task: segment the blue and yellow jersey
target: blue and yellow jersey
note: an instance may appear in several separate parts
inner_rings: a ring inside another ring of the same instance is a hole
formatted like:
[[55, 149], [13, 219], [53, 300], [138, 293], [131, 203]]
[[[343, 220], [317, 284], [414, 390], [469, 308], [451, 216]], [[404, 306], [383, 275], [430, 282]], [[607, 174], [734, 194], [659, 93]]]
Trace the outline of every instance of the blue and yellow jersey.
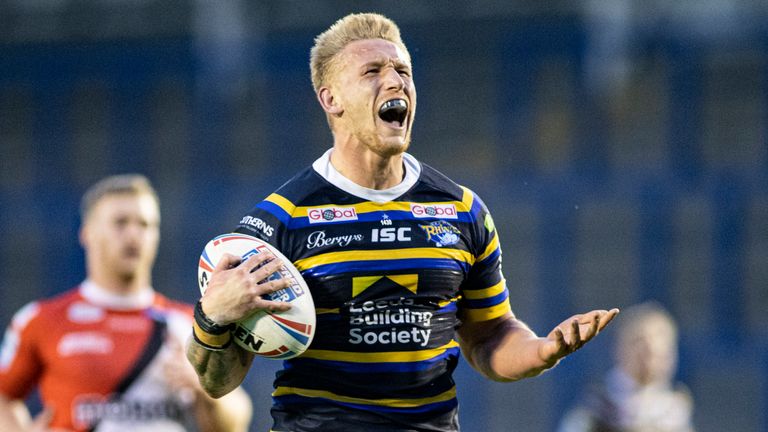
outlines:
[[[500, 317], [510, 310], [506, 285], [501, 270], [501, 253], [497, 234], [486, 206], [473, 192], [455, 183], [431, 167], [421, 164], [412, 186], [396, 198], [382, 202], [367, 200], [335, 185], [310, 166], [257, 205], [240, 222], [236, 231], [264, 238], [284, 253], [300, 271], [312, 292], [317, 314], [317, 327], [312, 345], [302, 356], [285, 362], [275, 381], [273, 416], [275, 420], [274, 430], [344, 430], [340, 418], [367, 425], [367, 430], [396, 430], [397, 425], [424, 430], [457, 431], [457, 402], [452, 373], [458, 363], [459, 349], [455, 331], [461, 321], [481, 321]], [[317, 413], [317, 427], [298, 425], [299, 419]]]

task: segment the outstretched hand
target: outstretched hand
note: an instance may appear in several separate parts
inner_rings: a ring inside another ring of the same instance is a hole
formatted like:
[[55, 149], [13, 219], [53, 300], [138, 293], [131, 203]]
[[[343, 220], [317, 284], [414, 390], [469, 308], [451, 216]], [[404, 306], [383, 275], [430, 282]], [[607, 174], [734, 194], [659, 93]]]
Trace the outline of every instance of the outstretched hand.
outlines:
[[578, 314], [571, 317], [562, 322], [548, 334], [545, 342], [539, 348], [539, 356], [547, 365], [551, 366], [557, 363], [561, 359], [577, 350], [588, 342], [610, 323], [613, 318], [619, 313], [619, 309], [615, 308], [608, 311], [604, 310], [596, 310], [583, 314]]

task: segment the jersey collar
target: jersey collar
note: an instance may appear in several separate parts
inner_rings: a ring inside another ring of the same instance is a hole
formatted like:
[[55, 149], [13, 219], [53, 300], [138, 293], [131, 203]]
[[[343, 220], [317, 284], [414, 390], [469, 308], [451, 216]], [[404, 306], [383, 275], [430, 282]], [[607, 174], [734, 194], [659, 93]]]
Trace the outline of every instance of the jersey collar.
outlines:
[[125, 295], [120, 295], [112, 293], [91, 281], [87, 279], [81, 283], [79, 291], [82, 297], [94, 305], [114, 310], [129, 310], [144, 309], [150, 307], [153, 303], [155, 299], [155, 291], [150, 287], [139, 292]]
[[395, 200], [409, 190], [417, 181], [421, 173], [421, 164], [411, 155], [405, 152], [403, 155], [405, 174], [403, 181], [399, 184], [391, 188], [382, 190], [377, 190], [364, 187], [357, 184], [345, 177], [333, 167], [330, 161], [330, 155], [334, 149], [332, 147], [313, 163], [313, 168], [316, 172], [333, 185], [350, 194], [363, 198], [369, 201], [381, 203]]

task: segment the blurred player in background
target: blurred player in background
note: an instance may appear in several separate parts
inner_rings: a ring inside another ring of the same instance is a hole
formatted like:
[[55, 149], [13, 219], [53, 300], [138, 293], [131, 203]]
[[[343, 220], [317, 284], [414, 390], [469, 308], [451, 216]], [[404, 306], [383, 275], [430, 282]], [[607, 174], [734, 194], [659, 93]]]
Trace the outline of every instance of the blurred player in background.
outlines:
[[[222, 400], [211, 399], [201, 388], [194, 371], [184, 357], [184, 346], [189, 338], [192, 314], [191, 306], [173, 301], [155, 291], [151, 285], [151, 271], [158, 247], [160, 214], [158, 197], [146, 178], [139, 175], [121, 175], [106, 178], [92, 186], [82, 198], [80, 241], [85, 251], [87, 277], [79, 286], [53, 298], [30, 303], [16, 313], [4, 336], [0, 358], [0, 431], [136, 431], [159, 432], [186, 431], [246, 431], [249, 423], [252, 409], [250, 398], [240, 387]], [[44, 410], [33, 420], [23, 401], [37, 385]]]
[[[243, 217], [236, 231], [257, 236], [276, 246], [298, 267], [311, 289], [317, 312], [317, 329], [311, 346], [302, 356], [287, 361], [276, 377], [272, 413], [275, 431], [458, 431], [458, 404], [452, 375], [461, 351], [472, 366], [492, 380], [511, 381], [540, 374], [583, 345], [607, 325], [619, 310], [596, 310], [569, 318], [540, 338], [512, 313], [502, 272], [499, 240], [491, 217], [484, 203], [473, 193], [407, 153], [417, 101], [409, 55], [396, 24], [379, 14], [355, 14], [345, 17], [316, 38], [310, 59], [313, 84], [333, 135], [333, 148]], [[196, 341], [190, 344], [187, 354], [208, 393], [219, 397], [241, 384], [255, 356], [232, 343], [226, 328], [258, 309], [284, 310], [288, 304], [263, 300], [260, 295], [286, 287], [286, 280], [264, 281], [277, 268], [275, 261], [257, 269], [268, 257], [258, 253], [242, 263], [234, 255], [220, 261], [196, 312]]]
[[598, 385], [593, 386], [582, 398], [582, 402], [565, 416], [558, 432], [694, 432], [691, 420], [693, 405], [691, 396], [684, 386], [673, 382], [677, 361], [677, 327], [672, 317], [663, 307], [655, 303], [644, 303], [626, 309], [622, 314], [615, 351], [616, 364]]

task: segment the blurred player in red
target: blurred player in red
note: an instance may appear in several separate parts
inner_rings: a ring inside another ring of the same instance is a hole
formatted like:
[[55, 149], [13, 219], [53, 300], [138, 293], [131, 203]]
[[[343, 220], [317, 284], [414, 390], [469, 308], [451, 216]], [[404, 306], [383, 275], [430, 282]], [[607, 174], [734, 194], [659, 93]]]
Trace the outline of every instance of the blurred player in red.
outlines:
[[[82, 198], [80, 241], [85, 251], [87, 277], [79, 286], [53, 298], [29, 303], [16, 313], [5, 334], [0, 352], [0, 430], [4, 432], [29, 431], [139, 431], [164, 432], [196, 430], [205, 431], [246, 431], [251, 420], [251, 400], [241, 388], [221, 400], [212, 399], [202, 391], [194, 371], [184, 357], [184, 347], [190, 335], [192, 306], [170, 300], [152, 289], [151, 272], [159, 242], [159, 200], [149, 181], [141, 175], [120, 175], [106, 178], [92, 186]], [[33, 419], [23, 401], [37, 385], [45, 409]]]
[[673, 381], [677, 360], [677, 327], [672, 317], [666, 310], [656, 303], [644, 303], [626, 309], [619, 325], [618, 340], [615, 351], [616, 366], [609, 371], [601, 382], [591, 387], [589, 392], [581, 398], [581, 403], [565, 415], [558, 432], [693, 432], [692, 419], [693, 401], [686, 387]]

